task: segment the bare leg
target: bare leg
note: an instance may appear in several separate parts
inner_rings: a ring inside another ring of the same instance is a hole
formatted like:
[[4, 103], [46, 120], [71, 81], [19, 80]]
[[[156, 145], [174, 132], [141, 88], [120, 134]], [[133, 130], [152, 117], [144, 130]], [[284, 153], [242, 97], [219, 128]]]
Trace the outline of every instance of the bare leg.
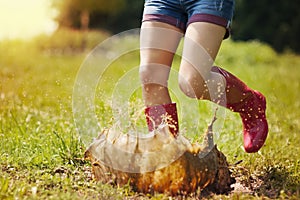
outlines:
[[165, 104], [171, 103], [170, 97], [167, 84], [171, 65], [173, 60], [174, 54], [176, 50], [182, 36], [183, 35], [179, 29], [173, 26], [169, 25], [165, 23], [150, 21], [152, 22], [143, 22], [141, 30], [141, 49], [140, 53], [141, 59], [140, 72], [140, 76], [142, 84], [143, 98], [146, 106], [160, 105]]
[[190, 97], [194, 98], [211, 100], [220, 104], [223, 102], [218, 102], [221, 98], [224, 93], [225, 87], [225, 79], [220, 74], [212, 72], [211, 69], [218, 52], [225, 33], [225, 28], [214, 24], [203, 22], [197, 22], [189, 25], [186, 32], [184, 44], [183, 55], [179, 73], [179, 81], [180, 87], [185, 94]]

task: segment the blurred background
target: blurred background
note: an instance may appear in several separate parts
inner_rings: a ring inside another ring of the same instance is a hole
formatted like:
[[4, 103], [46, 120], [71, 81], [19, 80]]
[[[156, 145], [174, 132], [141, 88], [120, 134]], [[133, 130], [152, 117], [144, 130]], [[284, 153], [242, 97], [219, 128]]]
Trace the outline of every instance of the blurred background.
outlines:
[[[97, 184], [84, 173], [88, 171], [86, 162], [82, 160], [86, 147], [78, 140], [79, 136], [73, 117], [72, 101], [77, 74], [92, 49], [106, 39], [120, 32], [140, 27], [144, 0], [0, 0], [0, 170], [0, 199], [96, 199], [123, 199], [127, 196], [136, 195], [127, 186], [123, 188], [114, 188], [110, 185]], [[231, 39], [224, 40], [217, 58], [216, 63], [239, 77], [251, 87], [265, 94], [268, 103], [267, 112], [270, 132], [266, 144], [258, 154], [250, 155], [245, 153], [242, 148], [242, 126], [239, 114], [227, 111], [218, 147], [227, 157], [230, 164], [236, 163], [237, 170], [235, 176], [240, 178], [241, 182], [251, 192], [251, 196], [240, 197], [238, 193], [235, 199], [253, 199], [252, 193], [258, 197], [276, 199], [299, 199], [300, 189], [300, 160], [299, 156], [300, 132], [300, 23], [299, 0], [236, 0], [236, 10], [233, 22]], [[107, 91], [112, 91], [123, 80], [129, 80], [128, 85], [138, 82], [138, 74], [128, 73], [139, 66], [139, 51], [137, 50], [118, 57], [105, 72], [96, 90], [95, 100], [96, 104], [95, 110], [102, 127], [111, 127], [114, 122], [110, 99], [105, 97], [112, 97]], [[186, 112], [192, 118], [199, 121], [199, 128], [194, 130], [194, 120], [181, 125], [192, 130], [190, 140], [199, 141], [213, 116], [209, 102], [201, 101], [198, 106], [201, 112]], [[146, 128], [140, 87], [130, 97], [130, 123]], [[129, 49], [132, 41], [125, 37], [98, 52], [109, 58], [114, 58], [117, 49]], [[180, 56], [176, 56], [174, 60], [175, 72], [180, 64]], [[97, 56], [94, 60], [96, 67], [105, 67]], [[181, 102], [188, 104], [188, 100], [180, 98]], [[127, 97], [128, 91], [120, 94]], [[138, 43], [138, 38], [132, 42]]]
[[[91, 31], [100, 30], [112, 34], [126, 30], [140, 27], [143, 6], [144, 0], [112, 0], [108, 1], [102, 0], [88, 0], [84, 1], [76, 0], [53, 0], [49, 1], [45, 0], [0, 0], [0, 39], [12, 39], [19, 38], [26, 39], [43, 34], [50, 35], [58, 32], [64, 29], [72, 30]], [[232, 33], [232, 39], [245, 41], [252, 40], [258, 40], [268, 44], [279, 52], [287, 51], [300, 52], [300, 12], [298, 12], [299, 1], [295, 0], [288, 1], [282, 0], [275, 1], [267, 0], [254, 0], [250, 1], [244, 0], [236, 0], [236, 12], [233, 20]], [[86, 45], [85, 40], [82, 45]]]

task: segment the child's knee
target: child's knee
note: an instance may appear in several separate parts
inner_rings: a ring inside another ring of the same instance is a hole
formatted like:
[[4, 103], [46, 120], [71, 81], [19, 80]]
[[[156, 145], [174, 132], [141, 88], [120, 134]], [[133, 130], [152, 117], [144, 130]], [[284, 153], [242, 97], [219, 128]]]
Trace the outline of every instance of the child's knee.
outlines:
[[139, 70], [139, 74], [141, 82], [143, 85], [148, 84], [155, 84], [167, 87], [168, 78], [170, 69], [170, 67], [164, 65], [152, 63], [153, 64], [149, 63], [150, 64], [145, 64], [140, 66]]

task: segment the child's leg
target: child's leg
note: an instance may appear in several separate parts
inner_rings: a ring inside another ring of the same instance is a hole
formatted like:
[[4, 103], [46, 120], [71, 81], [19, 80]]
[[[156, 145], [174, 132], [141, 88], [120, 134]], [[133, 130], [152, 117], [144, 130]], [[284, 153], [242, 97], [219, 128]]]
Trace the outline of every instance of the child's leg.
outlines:
[[178, 123], [176, 105], [171, 103], [171, 100], [168, 89], [168, 81], [171, 64], [178, 45], [182, 36], [181, 32], [177, 27], [160, 22], [146, 21], [148, 22], [143, 22], [141, 30], [141, 39], [140, 43], [141, 45], [140, 56], [141, 60], [140, 67], [140, 77], [142, 84], [143, 99], [147, 108], [145, 109], [149, 130], [151, 131], [159, 125], [161, 124], [164, 116], [169, 116], [168, 124], [175, 126], [170, 128], [171, 132], [176, 135], [178, 131]]
[[171, 102], [167, 86], [168, 77], [169, 77], [170, 68], [172, 64], [173, 58], [182, 35], [179, 29], [171, 25], [160, 22], [148, 21], [143, 23], [141, 29], [141, 37], [140, 42], [141, 46], [140, 55], [140, 76], [142, 84], [143, 93], [143, 97], [146, 106], [150, 106], [162, 104], [166, 104]]
[[[218, 52], [226, 30], [224, 27], [216, 25], [211, 23], [201, 22], [196, 22], [189, 25], [186, 31], [181, 65], [180, 66], [179, 77], [179, 81], [180, 87], [185, 94], [190, 97], [201, 99], [205, 99], [212, 100], [216, 102], [221, 99], [222, 99], [220, 95], [224, 91], [225, 81], [224, 77], [218, 74], [211, 71], [212, 66]], [[212, 94], [216, 91], [220, 91], [219, 94]], [[220, 98], [216, 99], [216, 97], [220, 97]]]
[[251, 89], [236, 77], [225, 70], [218, 67], [212, 67], [213, 61], [215, 59], [225, 32], [225, 28], [212, 24], [201, 22], [197, 22], [189, 25], [187, 30], [183, 54], [183, 60], [181, 64], [179, 79], [180, 87], [186, 95], [194, 98], [210, 100], [228, 108], [233, 111], [240, 113], [243, 123], [244, 143], [244, 147], [247, 152], [257, 152], [263, 145], [266, 139], [268, 132], [268, 126], [265, 114], [266, 106], [265, 97], [260, 93]]

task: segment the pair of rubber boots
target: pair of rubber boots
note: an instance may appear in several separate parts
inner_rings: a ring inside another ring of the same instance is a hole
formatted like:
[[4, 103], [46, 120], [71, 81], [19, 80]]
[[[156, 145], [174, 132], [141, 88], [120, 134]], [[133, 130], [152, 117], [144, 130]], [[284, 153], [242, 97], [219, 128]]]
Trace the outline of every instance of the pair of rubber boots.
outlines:
[[[266, 109], [266, 102], [265, 98], [262, 94], [257, 91], [251, 89], [235, 76], [223, 69], [215, 66], [212, 69], [213, 72], [221, 74], [226, 80], [226, 96], [227, 100], [226, 107], [231, 110], [240, 114], [243, 124], [243, 128], [244, 148], [246, 152], [251, 153], [257, 152], [264, 144], [267, 137], [268, 131], [268, 126], [265, 113]], [[146, 118], [149, 131], [153, 131], [155, 129], [161, 124], [167, 124], [171, 133], [176, 137], [178, 134], [179, 128], [177, 111], [175, 102], [170, 104], [150, 106], [145, 109]], [[239, 99], [237, 100], [237, 95]]]

